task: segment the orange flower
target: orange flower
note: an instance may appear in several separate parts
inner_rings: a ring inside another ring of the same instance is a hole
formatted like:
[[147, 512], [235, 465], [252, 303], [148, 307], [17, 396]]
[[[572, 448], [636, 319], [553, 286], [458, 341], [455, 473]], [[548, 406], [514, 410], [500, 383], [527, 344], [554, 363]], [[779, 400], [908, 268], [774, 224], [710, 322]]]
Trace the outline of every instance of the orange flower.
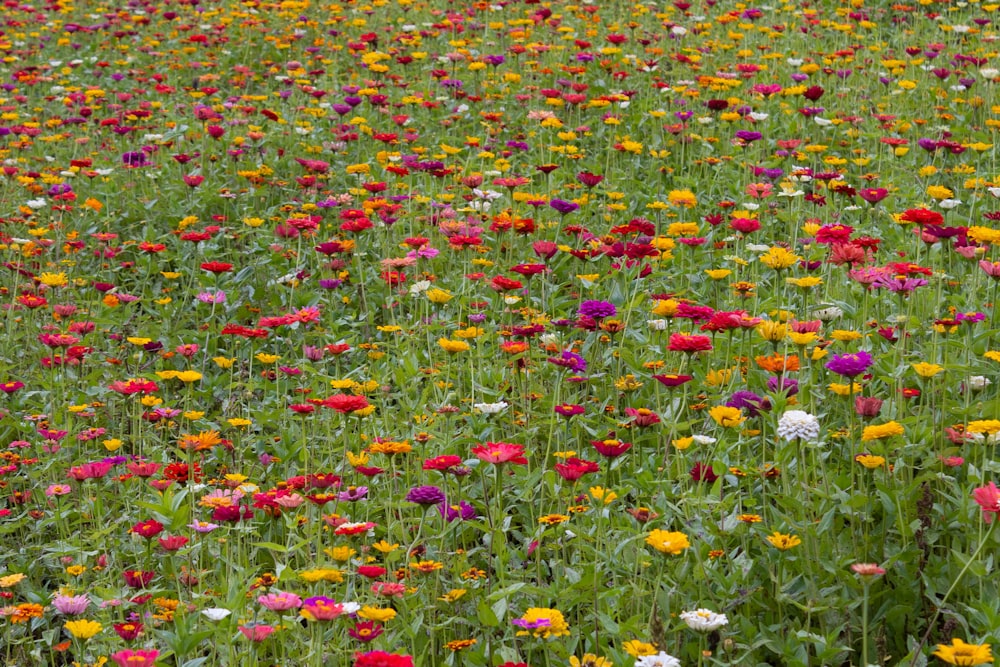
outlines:
[[9, 617], [11, 622], [15, 624], [28, 622], [31, 618], [42, 618], [44, 611], [43, 605], [32, 603], [23, 603], [14, 607]]
[[786, 356], [776, 353], [769, 356], [759, 356], [755, 357], [755, 361], [759, 367], [766, 371], [777, 374], [793, 371], [798, 371], [800, 367], [798, 355], [790, 355]]

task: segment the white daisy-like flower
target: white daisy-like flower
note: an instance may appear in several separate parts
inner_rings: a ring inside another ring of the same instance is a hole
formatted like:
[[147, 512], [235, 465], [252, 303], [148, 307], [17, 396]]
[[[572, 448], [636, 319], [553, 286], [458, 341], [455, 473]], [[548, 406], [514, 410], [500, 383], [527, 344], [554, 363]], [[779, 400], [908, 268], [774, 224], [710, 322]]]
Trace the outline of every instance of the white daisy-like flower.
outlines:
[[202, 610], [202, 614], [212, 621], [220, 621], [231, 615], [232, 611], [222, 608], [209, 608]]
[[638, 657], [635, 663], [635, 667], [680, 667], [681, 663], [678, 659], [662, 651], [656, 654]]
[[944, 199], [937, 204], [942, 208], [946, 210], [950, 210], [956, 208], [962, 204], [961, 200], [953, 199]]
[[692, 611], [687, 611], [680, 614], [680, 618], [687, 624], [690, 629], [700, 632], [711, 632], [716, 630], [723, 626], [728, 624], [728, 619], [725, 614], [720, 614], [704, 608], [700, 608]]
[[970, 389], [974, 391], [981, 391], [990, 385], [991, 381], [984, 376], [971, 376], [968, 381]]
[[816, 441], [819, 435], [820, 427], [818, 419], [812, 414], [799, 410], [789, 410], [784, 413], [779, 420], [777, 431], [778, 436], [784, 438], [787, 442], [796, 439], [801, 439], [807, 441]]
[[664, 319], [655, 319], [653, 320], [647, 320], [647, 324], [650, 329], [654, 331], [665, 331], [669, 325], [669, 321]]
[[836, 306], [830, 306], [825, 308], [819, 309], [813, 312], [813, 315], [818, 319], [822, 321], [827, 322], [840, 317], [843, 315], [843, 310]]
[[473, 405], [473, 408], [482, 414], [487, 415], [491, 415], [498, 414], [507, 408], [509, 404], [504, 401], [493, 403], [477, 403]]

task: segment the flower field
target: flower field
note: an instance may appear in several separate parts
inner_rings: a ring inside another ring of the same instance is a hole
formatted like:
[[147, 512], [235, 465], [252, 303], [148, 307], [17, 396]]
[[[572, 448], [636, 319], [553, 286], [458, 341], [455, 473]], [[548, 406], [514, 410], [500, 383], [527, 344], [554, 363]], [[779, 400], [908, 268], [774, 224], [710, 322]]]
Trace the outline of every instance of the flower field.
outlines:
[[1000, 125], [1000, 4], [925, 0], [747, 4], [718, 0], [660, 2], [375, 0], [130, 0], [126, 3], [7, 0], [0, 29], [0, 324], [0, 659], [4, 665], [437, 667], [569, 667], [991, 665], [999, 633], [996, 515], [1000, 514], [1000, 339], [1000, 172], [993, 140]]

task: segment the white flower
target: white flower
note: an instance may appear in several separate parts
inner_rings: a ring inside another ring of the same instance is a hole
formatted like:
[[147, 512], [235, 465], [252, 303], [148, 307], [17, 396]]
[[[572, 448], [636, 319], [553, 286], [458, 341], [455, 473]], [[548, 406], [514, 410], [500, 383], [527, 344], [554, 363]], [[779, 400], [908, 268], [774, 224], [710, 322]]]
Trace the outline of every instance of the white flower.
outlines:
[[219, 621], [227, 617], [232, 613], [230, 610], [222, 608], [209, 608], [202, 610], [202, 614], [212, 621]]
[[47, 201], [43, 198], [38, 198], [40, 199], [29, 200], [25, 203], [31, 209], [35, 210], [43, 208], [47, 205]]
[[988, 187], [987, 190], [992, 196], [996, 198], [1000, 198], [1000, 187]]
[[779, 420], [777, 431], [778, 436], [790, 442], [796, 438], [808, 441], [814, 441], [818, 439], [820, 428], [819, 421], [815, 416], [800, 410], [789, 410], [784, 413]]
[[509, 406], [504, 400], [496, 403], [477, 403], [473, 405], [473, 408], [485, 415], [493, 415], [501, 412]]
[[635, 663], [635, 667], [681, 667], [680, 660], [662, 651], [654, 655], [648, 655], [637, 658]]
[[429, 280], [423, 280], [414, 283], [410, 286], [409, 291], [410, 296], [416, 296], [430, 288], [431, 284]]
[[693, 443], [704, 446], [714, 444], [718, 441], [716, 438], [709, 436], [695, 434], [691, 436]]
[[828, 127], [833, 125], [833, 121], [816, 116], [815, 115], [813, 119], [815, 124], [821, 127]]
[[728, 619], [725, 614], [720, 614], [703, 608], [697, 610], [684, 612], [680, 614], [680, 618], [687, 624], [690, 629], [700, 632], [712, 632], [723, 626], [728, 624]]
[[825, 308], [819, 309], [813, 312], [813, 315], [818, 319], [825, 322], [841, 317], [843, 313], [842, 309], [836, 306], [830, 306]]
[[765, 113], [755, 112], [751, 112], [749, 115], [750, 118], [755, 121], [761, 121], [769, 119], [769, 114]]
[[939, 202], [940, 207], [946, 210], [950, 210], [955, 208], [962, 204], [961, 200], [953, 199], [944, 199]]
[[747, 244], [745, 247], [747, 251], [752, 252], [764, 253], [770, 250], [771, 246], [764, 244]]
[[674, 26], [671, 28], [671, 32], [673, 35], [680, 36], [687, 34], [687, 29], [681, 26]]
[[984, 68], [979, 70], [980, 75], [985, 78], [991, 80], [995, 79], [1000, 74], [1000, 70], [993, 68]]
[[669, 321], [664, 319], [657, 319], [653, 320], [647, 320], [647, 324], [650, 329], [654, 331], [663, 331], [667, 329], [669, 325]]
[[802, 59], [794, 58], [786, 58], [786, 63], [790, 66], [794, 67], [798, 67], [802, 65], [804, 61]]
[[361, 606], [358, 602], [343, 602], [342, 605], [344, 614], [353, 614], [360, 610]]
[[970, 389], [973, 391], [981, 391], [990, 385], [991, 381], [984, 376], [971, 376], [968, 381]]

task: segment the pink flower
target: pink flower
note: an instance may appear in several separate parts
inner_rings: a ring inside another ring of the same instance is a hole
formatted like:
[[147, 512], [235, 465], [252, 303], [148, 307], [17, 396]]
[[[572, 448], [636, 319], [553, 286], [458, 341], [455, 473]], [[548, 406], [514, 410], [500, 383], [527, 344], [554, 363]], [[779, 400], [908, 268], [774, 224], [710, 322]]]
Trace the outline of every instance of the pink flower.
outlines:
[[268, 610], [280, 612], [292, 609], [296, 609], [300, 607], [302, 603], [301, 597], [293, 593], [279, 592], [281, 591], [259, 596], [257, 601]]
[[157, 649], [126, 649], [111, 655], [111, 659], [120, 667], [153, 667], [159, 652]]
[[251, 641], [256, 642], [262, 642], [276, 630], [273, 626], [265, 625], [242, 626], [242, 625], [238, 628], [240, 632]]
[[984, 520], [988, 523], [992, 521], [994, 514], [1000, 514], [1000, 489], [991, 481], [987, 486], [976, 488], [973, 492], [973, 497], [975, 501], [982, 508]]

